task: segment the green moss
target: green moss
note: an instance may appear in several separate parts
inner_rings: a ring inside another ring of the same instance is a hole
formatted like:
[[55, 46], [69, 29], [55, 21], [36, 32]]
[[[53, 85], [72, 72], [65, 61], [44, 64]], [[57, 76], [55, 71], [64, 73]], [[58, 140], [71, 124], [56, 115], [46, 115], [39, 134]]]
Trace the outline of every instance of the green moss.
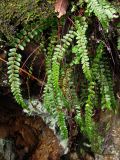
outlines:
[[7, 1], [2, 0], [2, 1], [0, 4], [0, 16], [1, 14], [0, 23], [0, 32], [9, 40], [11, 40], [15, 34], [19, 25], [25, 26], [25, 25], [35, 21], [40, 21], [41, 18], [45, 18], [49, 16], [53, 13], [54, 13], [53, 3], [46, 1], [34, 0], [36, 1], [30, 0], [17, 0], [19, 1], [13, 0], [5, 0]]

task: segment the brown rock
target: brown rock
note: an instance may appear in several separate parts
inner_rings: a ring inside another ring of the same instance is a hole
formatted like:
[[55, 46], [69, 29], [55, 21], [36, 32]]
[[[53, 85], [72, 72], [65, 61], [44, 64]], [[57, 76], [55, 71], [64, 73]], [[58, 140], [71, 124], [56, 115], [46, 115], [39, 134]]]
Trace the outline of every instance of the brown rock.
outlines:
[[59, 160], [62, 153], [62, 148], [61, 148], [57, 139], [54, 135], [52, 131], [50, 129], [46, 128], [45, 129], [42, 134], [42, 137], [40, 138], [41, 140], [37, 147], [37, 149], [36, 149], [34, 154], [33, 155], [31, 160], [50, 160], [48, 159], [53, 160]]
[[[0, 112], [1, 112], [0, 125], [0, 137], [2, 138], [9, 137], [14, 139], [15, 143], [15, 151], [18, 157], [17, 160], [23, 160], [27, 152], [29, 156], [29, 158], [31, 160], [59, 160], [61, 155], [62, 155], [63, 151], [59, 143], [59, 141], [50, 128], [49, 130], [49, 128], [40, 117], [36, 116], [30, 117], [24, 114], [23, 113], [23, 112], [19, 110], [17, 106], [11, 108], [11, 104], [8, 106], [6, 105], [2, 110], [2, 105]], [[9, 110], [7, 107], [10, 107]]]

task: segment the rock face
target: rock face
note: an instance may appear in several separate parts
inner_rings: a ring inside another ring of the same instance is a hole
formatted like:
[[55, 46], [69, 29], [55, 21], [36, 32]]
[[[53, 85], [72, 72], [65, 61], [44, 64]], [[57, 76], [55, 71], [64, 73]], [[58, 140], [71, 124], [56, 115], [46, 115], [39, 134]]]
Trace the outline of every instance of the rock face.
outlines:
[[106, 123], [109, 124], [109, 128], [108, 131], [105, 132], [105, 137], [103, 146], [102, 151], [103, 149], [102, 155], [96, 154], [95, 156], [95, 160], [120, 160], [120, 116], [116, 115], [113, 115], [112, 113], [107, 112], [107, 116], [106, 113], [104, 115], [101, 120], [103, 124], [102, 125]]
[[[60, 158], [65, 160], [82, 160], [82, 159], [78, 153], [74, 150], [71, 151], [68, 156], [70, 158], [61, 158], [61, 157], [63, 153], [63, 149], [60, 145], [60, 143], [56, 136], [55, 136], [53, 131], [47, 126], [41, 117], [35, 116], [28, 116], [22, 112], [22, 110], [17, 106], [9, 99], [6, 100], [6, 96], [0, 98], [0, 153], [0, 160], [16, 160], [14, 159], [21, 160], [60, 160]], [[102, 151], [101, 155], [99, 154], [95, 154], [95, 158], [92, 156], [88, 154], [84, 156], [84, 160], [120, 160], [120, 116], [114, 114], [110, 112], [105, 112], [101, 117], [99, 124], [100, 128], [100, 130], [103, 134], [104, 138], [104, 142], [102, 147]]]
[[32, 156], [31, 160], [50, 160], [48, 159], [53, 160], [59, 160], [60, 158], [60, 156], [62, 152], [60, 154], [60, 148], [56, 138], [52, 136], [54, 135], [53, 134], [52, 131], [47, 128], [43, 131], [44, 133], [42, 135], [41, 140]]
[[[14, 152], [12, 152], [12, 147], [16, 148], [15, 149], [16, 156], [15, 158], [18, 160], [24, 160], [22, 159], [29, 160], [59, 160], [63, 152], [63, 150], [61, 146], [60, 145], [59, 141], [52, 131], [44, 122], [41, 117], [35, 116], [28, 116], [24, 114], [18, 106], [14, 106], [14, 104], [10, 101], [3, 98], [4, 99], [0, 99], [1, 104], [0, 111], [0, 138], [3, 139], [0, 145], [0, 157], [2, 157], [2, 160], [14, 160]], [[4, 144], [6, 137], [7, 138], [9, 143], [6, 142], [6, 150], [4, 150], [5, 146], [1, 145]], [[14, 142], [14, 144], [12, 144], [9, 140], [9, 136]], [[9, 106], [8, 107], [5, 103], [9, 104]]]
[[13, 149], [13, 145], [12, 141], [5, 139], [0, 139], [0, 160], [15, 160], [16, 155], [15, 154], [14, 150]]

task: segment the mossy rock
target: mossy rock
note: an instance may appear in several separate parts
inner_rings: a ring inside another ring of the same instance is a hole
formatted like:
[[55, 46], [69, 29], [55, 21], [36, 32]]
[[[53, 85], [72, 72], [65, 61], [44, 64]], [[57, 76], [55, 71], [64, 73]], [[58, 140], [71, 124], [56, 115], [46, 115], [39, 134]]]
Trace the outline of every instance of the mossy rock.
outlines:
[[1, 17], [0, 24], [0, 33], [1, 33], [9, 40], [13, 39], [12, 38], [15, 34], [18, 28], [16, 28], [20, 25], [24, 26], [32, 22], [38, 21], [39, 20], [40, 22], [41, 18], [45, 18], [49, 16], [54, 13], [54, 1], [36, 0], [35, 1], [31, 0], [11, 0], [5, 0], [7, 1], [2, 0], [2, 1], [0, 4], [0, 13]]

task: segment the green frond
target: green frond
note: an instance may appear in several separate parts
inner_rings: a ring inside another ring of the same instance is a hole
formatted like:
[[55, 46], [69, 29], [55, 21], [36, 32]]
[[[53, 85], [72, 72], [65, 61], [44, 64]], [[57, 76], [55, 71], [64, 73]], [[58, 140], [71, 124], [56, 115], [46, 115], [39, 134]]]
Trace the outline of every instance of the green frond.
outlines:
[[[44, 80], [46, 81], [43, 92], [41, 97], [43, 101], [44, 109], [58, 127], [58, 131], [63, 139], [68, 139], [70, 123], [72, 121], [83, 135], [88, 139], [91, 145], [92, 149], [99, 147], [101, 137], [98, 133], [98, 128], [96, 120], [96, 109], [103, 110], [115, 110], [116, 105], [116, 101], [114, 93], [114, 81], [112, 73], [114, 73], [111, 66], [110, 60], [107, 55], [108, 49], [106, 45], [108, 41], [112, 51], [116, 47], [116, 51], [120, 50], [120, 43], [119, 26], [115, 25], [119, 23], [117, 18], [118, 11], [111, 4], [113, 3], [106, 0], [80, 0], [73, 2], [69, 1], [69, 5], [68, 14], [67, 14], [58, 20], [53, 8], [53, 0], [51, 5], [51, 1], [40, 1], [30, 2], [34, 9], [32, 10], [24, 6], [30, 4], [29, 0], [24, 1], [20, 0], [16, 5], [15, 0], [11, 0], [11, 2], [7, 1], [6, 2], [2, 1], [0, 5], [5, 12], [0, 23], [0, 36], [8, 43], [5, 47], [5, 52], [9, 47], [11, 48], [8, 53], [8, 61], [7, 65], [8, 69], [8, 79], [12, 93], [17, 103], [27, 110], [27, 101], [25, 102], [22, 94], [21, 81], [19, 74], [21, 70], [20, 66], [22, 64], [21, 60], [22, 58], [20, 52], [29, 49], [28, 43], [32, 42], [38, 44], [40, 52], [45, 58], [45, 72], [42, 70], [43, 72], [41, 80], [46, 73]], [[38, 62], [36, 65], [36, 60], [38, 57], [38, 53], [35, 53], [35, 57], [31, 57], [32, 60], [27, 59], [30, 64], [28, 71], [34, 73], [34, 63], [38, 68]], [[112, 48], [112, 41], [111, 43], [112, 36], [116, 43]], [[113, 55], [115, 59], [119, 57], [118, 52]], [[114, 32], [112, 33], [106, 34], [110, 29]], [[12, 6], [15, 12], [9, 10]], [[30, 96], [28, 95], [29, 99], [33, 92], [30, 92]], [[115, 23], [111, 23], [113, 18]], [[100, 29], [102, 30], [102, 34], [100, 34]], [[0, 43], [0, 51], [2, 47]], [[50, 4], [50, 9], [48, 12], [49, 6]], [[1, 14], [4, 11], [0, 11]], [[41, 92], [43, 88], [41, 86]], [[36, 69], [35, 74], [37, 75]], [[27, 79], [29, 79], [28, 75]]]
[[79, 64], [81, 61], [83, 72], [84, 73], [87, 80], [90, 80], [91, 78], [90, 66], [89, 61], [87, 46], [87, 42], [86, 31], [88, 26], [84, 17], [82, 18], [78, 20], [77, 19], [75, 24], [76, 30], [76, 38], [77, 42], [75, 43], [77, 43], [75, 52], [76, 56], [72, 63], [75, 64]]
[[49, 38], [49, 43], [47, 48], [46, 63], [46, 70], [47, 78], [47, 82], [44, 88], [43, 94], [44, 100], [44, 106], [46, 107], [47, 111], [51, 112], [49, 113], [54, 113], [55, 103], [54, 91], [52, 83], [52, 58], [54, 50], [54, 48], [56, 44], [57, 40], [57, 35], [56, 37], [57, 31], [55, 30], [54, 29]]
[[115, 101], [114, 93], [113, 89], [113, 85], [111, 73], [109, 66], [107, 63], [107, 61], [103, 59], [100, 63], [100, 81], [101, 89], [100, 87], [101, 94], [102, 98], [101, 96], [102, 109], [106, 108], [110, 110], [113, 109], [115, 109], [116, 104]]
[[95, 88], [95, 83], [94, 82], [90, 82], [90, 84], [88, 86], [88, 98], [86, 102], [85, 109], [85, 131], [87, 135], [89, 138], [90, 140], [93, 134], [94, 126], [93, 118], [92, 120], [93, 114], [94, 105], [95, 95], [95, 90], [94, 92]]
[[63, 139], [67, 139], [68, 137], [68, 130], [66, 126], [65, 119], [66, 116], [65, 115], [63, 111], [59, 111], [57, 112], [58, 120], [58, 125], [60, 129], [61, 135]]
[[87, 4], [87, 9], [89, 13], [93, 12], [97, 18], [98, 18], [105, 30], [107, 30], [109, 25], [109, 21], [113, 19], [113, 18], [117, 18], [116, 13], [116, 11], [110, 4], [107, 0], [87, 0], [88, 6]]
[[117, 46], [118, 50], [120, 50], [120, 36], [118, 37]]
[[13, 48], [12, 50], [11, 48], [8, 54], [8, 57], [9, 55], [7, 66], [8, 64], [8, 77], [11, 88], [11, 92], [12, 92], [14, 97], [18, 104], [22, 106], [23, 108], [27, 108], [27, 105], [26, 105], [22, 96], [21, 90], [20, 87], [21, 83], [20, 82], [19, 72], [21, 59], [21, 55], [16, 52], [16, 48]]
[[19, 71], [20, 67], [21, 59], [22, 58], [20, 54], [17, 53], [17, 49], [24, 50], [25, 47], [28, 42], [30, 42], [30, 41], [34, 36], [38, 35], [38, 29], [33, 29], [33, 30], [28, 32], [23, 29], [23, 30], [20, 31], [20, 32], [14, 40], [12, 46], [13, 44], [14, 48], [10, 49], [8, 55], [9, 56], [7, 66], [8, 64], [8, 75], [9, 75], [8, 77], [11, 89], [11, 93], [12, 92], [15, 99], [18, 103], [19, 104], [24, 108], [26, 108], [27, 107], [22, 96], [20, 88], [21, 83], [20, 82]]
[[99, 71], [100, 65], [100, 61], [102, 61], [102, 58], [104, 50], [103, 51], [104, 47], [104, 46], [102, 42], [100, 42], [97, 48], [95, 57], [94, 57], [91, 69], [92, 75], [92, 77], [95, 81], [97, 78], [98, 76], [99, 78]]
[[68, 33], [64, 36], [63, 37], [61, 40], [62, 44], [60, 45], [56, 45], [55, 49], [54, 50], [54, 54], [52, 60], [52, 69], [53, 85], [56, 90], [59, 85], [59, 76], [60, 70], [59, 72], [60, 68], [60, 64], [65, 55], [65, 51], [66, 53], [69, 46], [70, 46], [72, 41], [75, 36], [75, 32], [71, 30], [70, 29], [69, 33]]
[[120, 23], [118, 23], [117, 28], [118, 37], [117, 42], [117, 49], [120, 50]]

